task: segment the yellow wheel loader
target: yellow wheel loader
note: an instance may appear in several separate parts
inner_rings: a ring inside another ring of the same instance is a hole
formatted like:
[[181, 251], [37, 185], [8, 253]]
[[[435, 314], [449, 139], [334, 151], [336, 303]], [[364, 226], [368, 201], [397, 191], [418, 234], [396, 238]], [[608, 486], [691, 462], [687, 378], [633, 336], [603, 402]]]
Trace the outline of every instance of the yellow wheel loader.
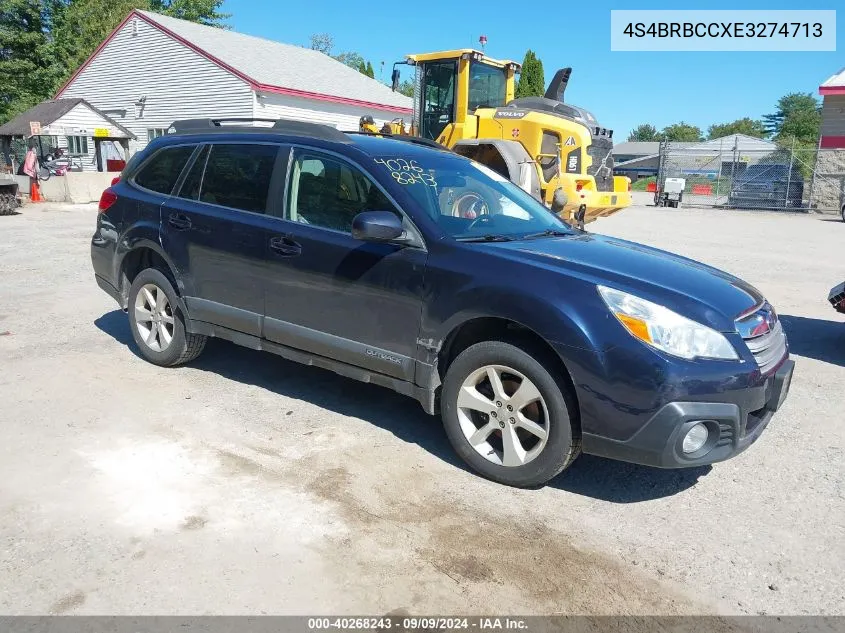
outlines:
[[434, 141], [488, 166], [514, 182], [549, 206], [564, 219], [580, 226], [631, 205], [630, 179], [613, 175], [612, 130], [602, 127], [591, 113], [582, 108], [562, 102], [571, 71], [569, 67], [558, 71], [544, 96], [515, 99], [515, 76], [521, 66], [513, 61], [491, 59], [473, 48], [406, 56], [406, 61], [393, 64], [393, 90], [398, 89], [399, 77], [398, 64], [408, 64], [415, 67], [413, 120], [409, 131], [405, 129], [404, 121], [395, 120], [379, 128], [369, 116], [360, 119], [361, 132], [385, 134], [410, 134]]

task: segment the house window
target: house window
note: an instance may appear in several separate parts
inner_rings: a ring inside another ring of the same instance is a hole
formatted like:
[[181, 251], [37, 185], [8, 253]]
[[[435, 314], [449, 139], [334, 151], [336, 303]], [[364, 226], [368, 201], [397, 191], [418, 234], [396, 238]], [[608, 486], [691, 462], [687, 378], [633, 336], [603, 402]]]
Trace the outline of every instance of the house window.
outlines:
[[68, 153], [71, 155], [88, 155], [88, 138], [85, 136], [67, 136], [67, 143]]
[[156, 138], [166, 135], [166, 129], [162, 128], [151, 128], [147, 130], [148, 141], [151, 141]]

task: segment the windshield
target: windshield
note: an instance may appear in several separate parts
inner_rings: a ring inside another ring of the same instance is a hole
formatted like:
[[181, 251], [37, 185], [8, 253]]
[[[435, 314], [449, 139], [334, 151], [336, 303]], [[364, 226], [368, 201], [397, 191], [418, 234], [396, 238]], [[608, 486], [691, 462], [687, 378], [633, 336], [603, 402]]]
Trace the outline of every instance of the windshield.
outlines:
[[497, 107], [505, 105], [506, 97], [506, 79], [505, 70], [473, 61], [470, 68], [469, 93], [469, 112], [481, 107]]
[[413, 160], [397, 157], [375, 157], [376, 168], [386, 171], [448, 235], [459, 240], [484, 239], [520, 239], [550, 233], [576, 234], [573, 230], [541, 203], [498, 173], [478, 163], [445, 153], [434, 152]]
[[738, 177], [744, 179], [758, 179], [774, 178], [787, 175], [787, 166], [778, 164], [762, 165], [761, 164], [748, 166]]

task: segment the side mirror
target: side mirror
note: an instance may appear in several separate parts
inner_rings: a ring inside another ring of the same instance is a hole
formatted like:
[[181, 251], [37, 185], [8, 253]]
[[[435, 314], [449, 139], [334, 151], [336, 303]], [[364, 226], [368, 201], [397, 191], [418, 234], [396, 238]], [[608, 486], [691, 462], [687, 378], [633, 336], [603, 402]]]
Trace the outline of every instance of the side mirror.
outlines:
[[391, 78], [392, 86], [392, 91], [396, 92], [399, 88], [400, 78], [400, 70], [394, 67]]
[[379, 242], [388, 242], [400, 238], [404, 233], [402, 221], [395, 213], [388, 211], [368, 211], [360, 213], [353, 218], [352, 227], [352, 234], [353, 238], [364, 241]]

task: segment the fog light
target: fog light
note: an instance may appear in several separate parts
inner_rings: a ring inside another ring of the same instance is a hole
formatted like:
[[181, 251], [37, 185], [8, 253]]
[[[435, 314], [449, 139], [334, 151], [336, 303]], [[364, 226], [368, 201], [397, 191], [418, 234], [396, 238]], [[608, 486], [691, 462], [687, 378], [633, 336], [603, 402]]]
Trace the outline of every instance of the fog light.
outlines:
[[709, 433], [707, 428], [704, 424], [700, 423], [694, 426], [688, 431], [683, 440], [682, 447], [683, 452], [687, 454], [694, 453], [701, 449], [705, 444], [708, 438]]

